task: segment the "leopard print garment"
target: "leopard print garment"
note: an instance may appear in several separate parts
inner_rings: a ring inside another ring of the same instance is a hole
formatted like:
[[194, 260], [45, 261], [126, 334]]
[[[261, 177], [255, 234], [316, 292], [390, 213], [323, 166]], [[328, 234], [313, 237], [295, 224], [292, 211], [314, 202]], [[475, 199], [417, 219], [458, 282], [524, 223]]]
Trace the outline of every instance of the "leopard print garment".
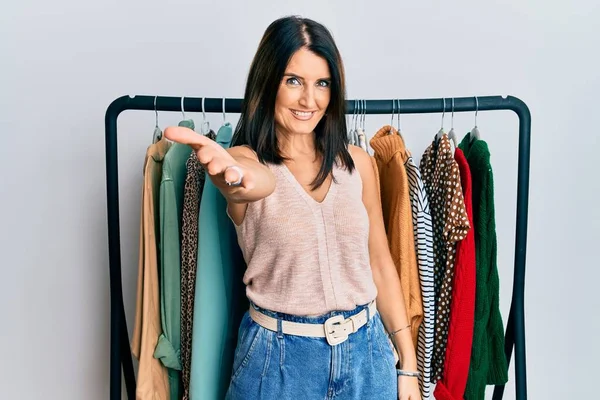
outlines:
[[433, 219], [434, 255], [435, 320], [434, 329], [434, 352], [432, 362], [431, 382], [435, 383], [442, 378], [446, 351], [450, 313], [451, 298], [454, 275], [454, 261], [457, 242], [464, 239], [470, 227], [465, 207], [458, 165], [453, 156], [448, 135], [444, 134], [436, 145], [435, 141], [427, 148], [420, 163], [422, 178], [429, 198], [431, 211]]
[[[183, 390], [183, 400], [189, 400], [189, 394], [191, 363], [192, 330], [197, 262], [198, 238], [198, 220], [201, 198], [205, 180], [205, 171], [193, 151], [186, 162], [187, 172], [184, 190], [184, 199], [182, 220], [181, 245], [181, 355]], [[213, 140], [217, 137], [212, 129], [206, 136]]]

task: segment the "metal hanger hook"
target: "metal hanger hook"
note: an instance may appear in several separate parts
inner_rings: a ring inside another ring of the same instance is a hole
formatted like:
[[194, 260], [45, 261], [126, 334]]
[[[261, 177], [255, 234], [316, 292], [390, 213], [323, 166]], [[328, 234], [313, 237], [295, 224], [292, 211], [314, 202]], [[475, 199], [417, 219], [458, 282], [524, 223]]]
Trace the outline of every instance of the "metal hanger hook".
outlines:
[[391, 120], [391, 124], [390, 124], [392, 128], [394, 128], [394, 124], [395, 108], [396, 100], [394, 99], [392, 99], [392, 109]]
[[202, 97], [202, 101], [201, 105], [203, 117], [202, 127], [201, 128], [201, 132], [205, 135], [209, 133], [210, 129], [210, 124], [207, 120], [206, 122], [205, 103], [205, 99], [206, 98]]
[[398, 125], [398, 129], [397, 127], [399, 134], [401, 131], [401, 122], [400, 118], [401, 116], [401, 112], [400, 99], [397, 99], [397, 111], [398, 111], [397, 115]]
[[441, 127], [442, 131], [444, 127], [444, 120], [445, 114], [446, 102], [444, 97], [443, 99], [443, 103], [442, 118]]
[[366, 100], [362, 100], [363, 102], [363, 109], [362, 120], [362, 124], [361, 128], [364, 130], [365, 129], [366, 121], [366, 104]]
[[475, 97], [476, 106], [475, 115], [475, 127], [477, 127], [477, 123], [478, 107], [478, 99], [479, 98]]
[[361, 111], [361, 105], [360, 100], [357, 99], [356, 102], [356, 117], [354, 126], [354, 130], [357, 130], [359, 126], [360, 115]]
[[354, 114], [354, 130], [357, 130], [358, 128], [358, 121], [360, 118], [360, 100], [356, 99], [358, 100], [354, 100], [355, 112], [357, 114]]
[[223, 125], [224, 124], [228, 121], [226, 121], [225, 102], [225, 97], [223, 97], [222, 102], [223, 121]]
[[454, 98], [452, 98], [452, 108], [451, 125], [451, 129], [454, 129], [454, 124], [453, 126], [454, 122]]
[[154, 101], [155, 120], [155, 127], [158, 128], [159, 126], [158, 116], [157, 105], [157, 97], [159, 96], [155, 96]]
[[354, 106], [352, 123], [353, 125], [352, 129], [355, 130], [356, 128], [356, 123], [358, 111], [358, 100], [355, 99], [354, 102]]
[[184, 107], [184, 101], [185, 97], [183, 96], [181, 99], [181, 108], [183, 119], [184, 120], [186, 119]]
[[359, 100], [360, 110], [358, 123], [358, 127], [359, 129], [362, 128], [364, 112], [363, 107], [363, 99]]
[[351, 132], [354, 120], [355, 107], [355, 103], [354, 105], [351, 116], [349, 126], [349, 132]]
[[365, 122], [367, 118], [367, 101], [363, 99], [363, 100], [360, 101], [362, 106], [360, 118], [360, 123], [361, 123], [360, 127], [363, 129], [365, 129]]

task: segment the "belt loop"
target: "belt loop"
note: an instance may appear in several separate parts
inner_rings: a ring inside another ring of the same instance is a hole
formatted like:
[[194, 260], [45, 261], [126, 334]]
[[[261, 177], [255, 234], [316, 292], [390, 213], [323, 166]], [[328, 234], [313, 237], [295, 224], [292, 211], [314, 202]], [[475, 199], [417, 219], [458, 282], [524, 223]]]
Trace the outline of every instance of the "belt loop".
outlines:
[[277, 320], [277, 336], [280, 340], [281, 339], [284, 337], [283, 333], [282, 324], [282, 320], [283, 319], [279, 318]]
[[369, 303], [366, 308], [367, 316], [367, 324], [370, 328], [371, 325], [371, 322], [370, 307], [371, 304]]

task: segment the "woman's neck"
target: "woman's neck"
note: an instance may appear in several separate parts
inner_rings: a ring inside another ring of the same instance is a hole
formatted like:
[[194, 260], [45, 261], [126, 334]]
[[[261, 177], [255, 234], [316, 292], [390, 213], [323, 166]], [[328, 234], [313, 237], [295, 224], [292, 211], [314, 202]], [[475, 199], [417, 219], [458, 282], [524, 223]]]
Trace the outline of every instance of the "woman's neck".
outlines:
[[309, 157], [313, 159], [316, 157], [315, 140], [315, 133], [313, 132], [309, 134], [289, 134], [281, 132], [277, 134], [279, 149], [285, 157], [294, 160], [296, 159]]

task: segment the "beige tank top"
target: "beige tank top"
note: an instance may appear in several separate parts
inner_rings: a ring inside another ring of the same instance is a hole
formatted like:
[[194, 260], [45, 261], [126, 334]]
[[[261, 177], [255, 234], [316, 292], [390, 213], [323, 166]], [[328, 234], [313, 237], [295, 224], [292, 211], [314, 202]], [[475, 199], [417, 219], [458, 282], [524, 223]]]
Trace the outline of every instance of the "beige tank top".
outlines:
[[333, 172], [336, 182], [332, 182], [325, 198], [320, 204], [309, 195], [285, 165], [268, 164], [276, 178], [276, 187], [273, 193], [266, 198], [249, 204], [243, 221], [236, 229], [239, 243], [247, 265], [244, 277], [247, 297], [260, 307], [280, 312], [302, 316], [314, 316], [337, 310], [352, 310], [358, 305], [366, 304], [375, 299], [377, 292], [370, 265], [368, 244], [369, 232], [369, 220], [362, 198], [362, 180], [357, 169], [351, 175], [347, 170], [334, 166]]

